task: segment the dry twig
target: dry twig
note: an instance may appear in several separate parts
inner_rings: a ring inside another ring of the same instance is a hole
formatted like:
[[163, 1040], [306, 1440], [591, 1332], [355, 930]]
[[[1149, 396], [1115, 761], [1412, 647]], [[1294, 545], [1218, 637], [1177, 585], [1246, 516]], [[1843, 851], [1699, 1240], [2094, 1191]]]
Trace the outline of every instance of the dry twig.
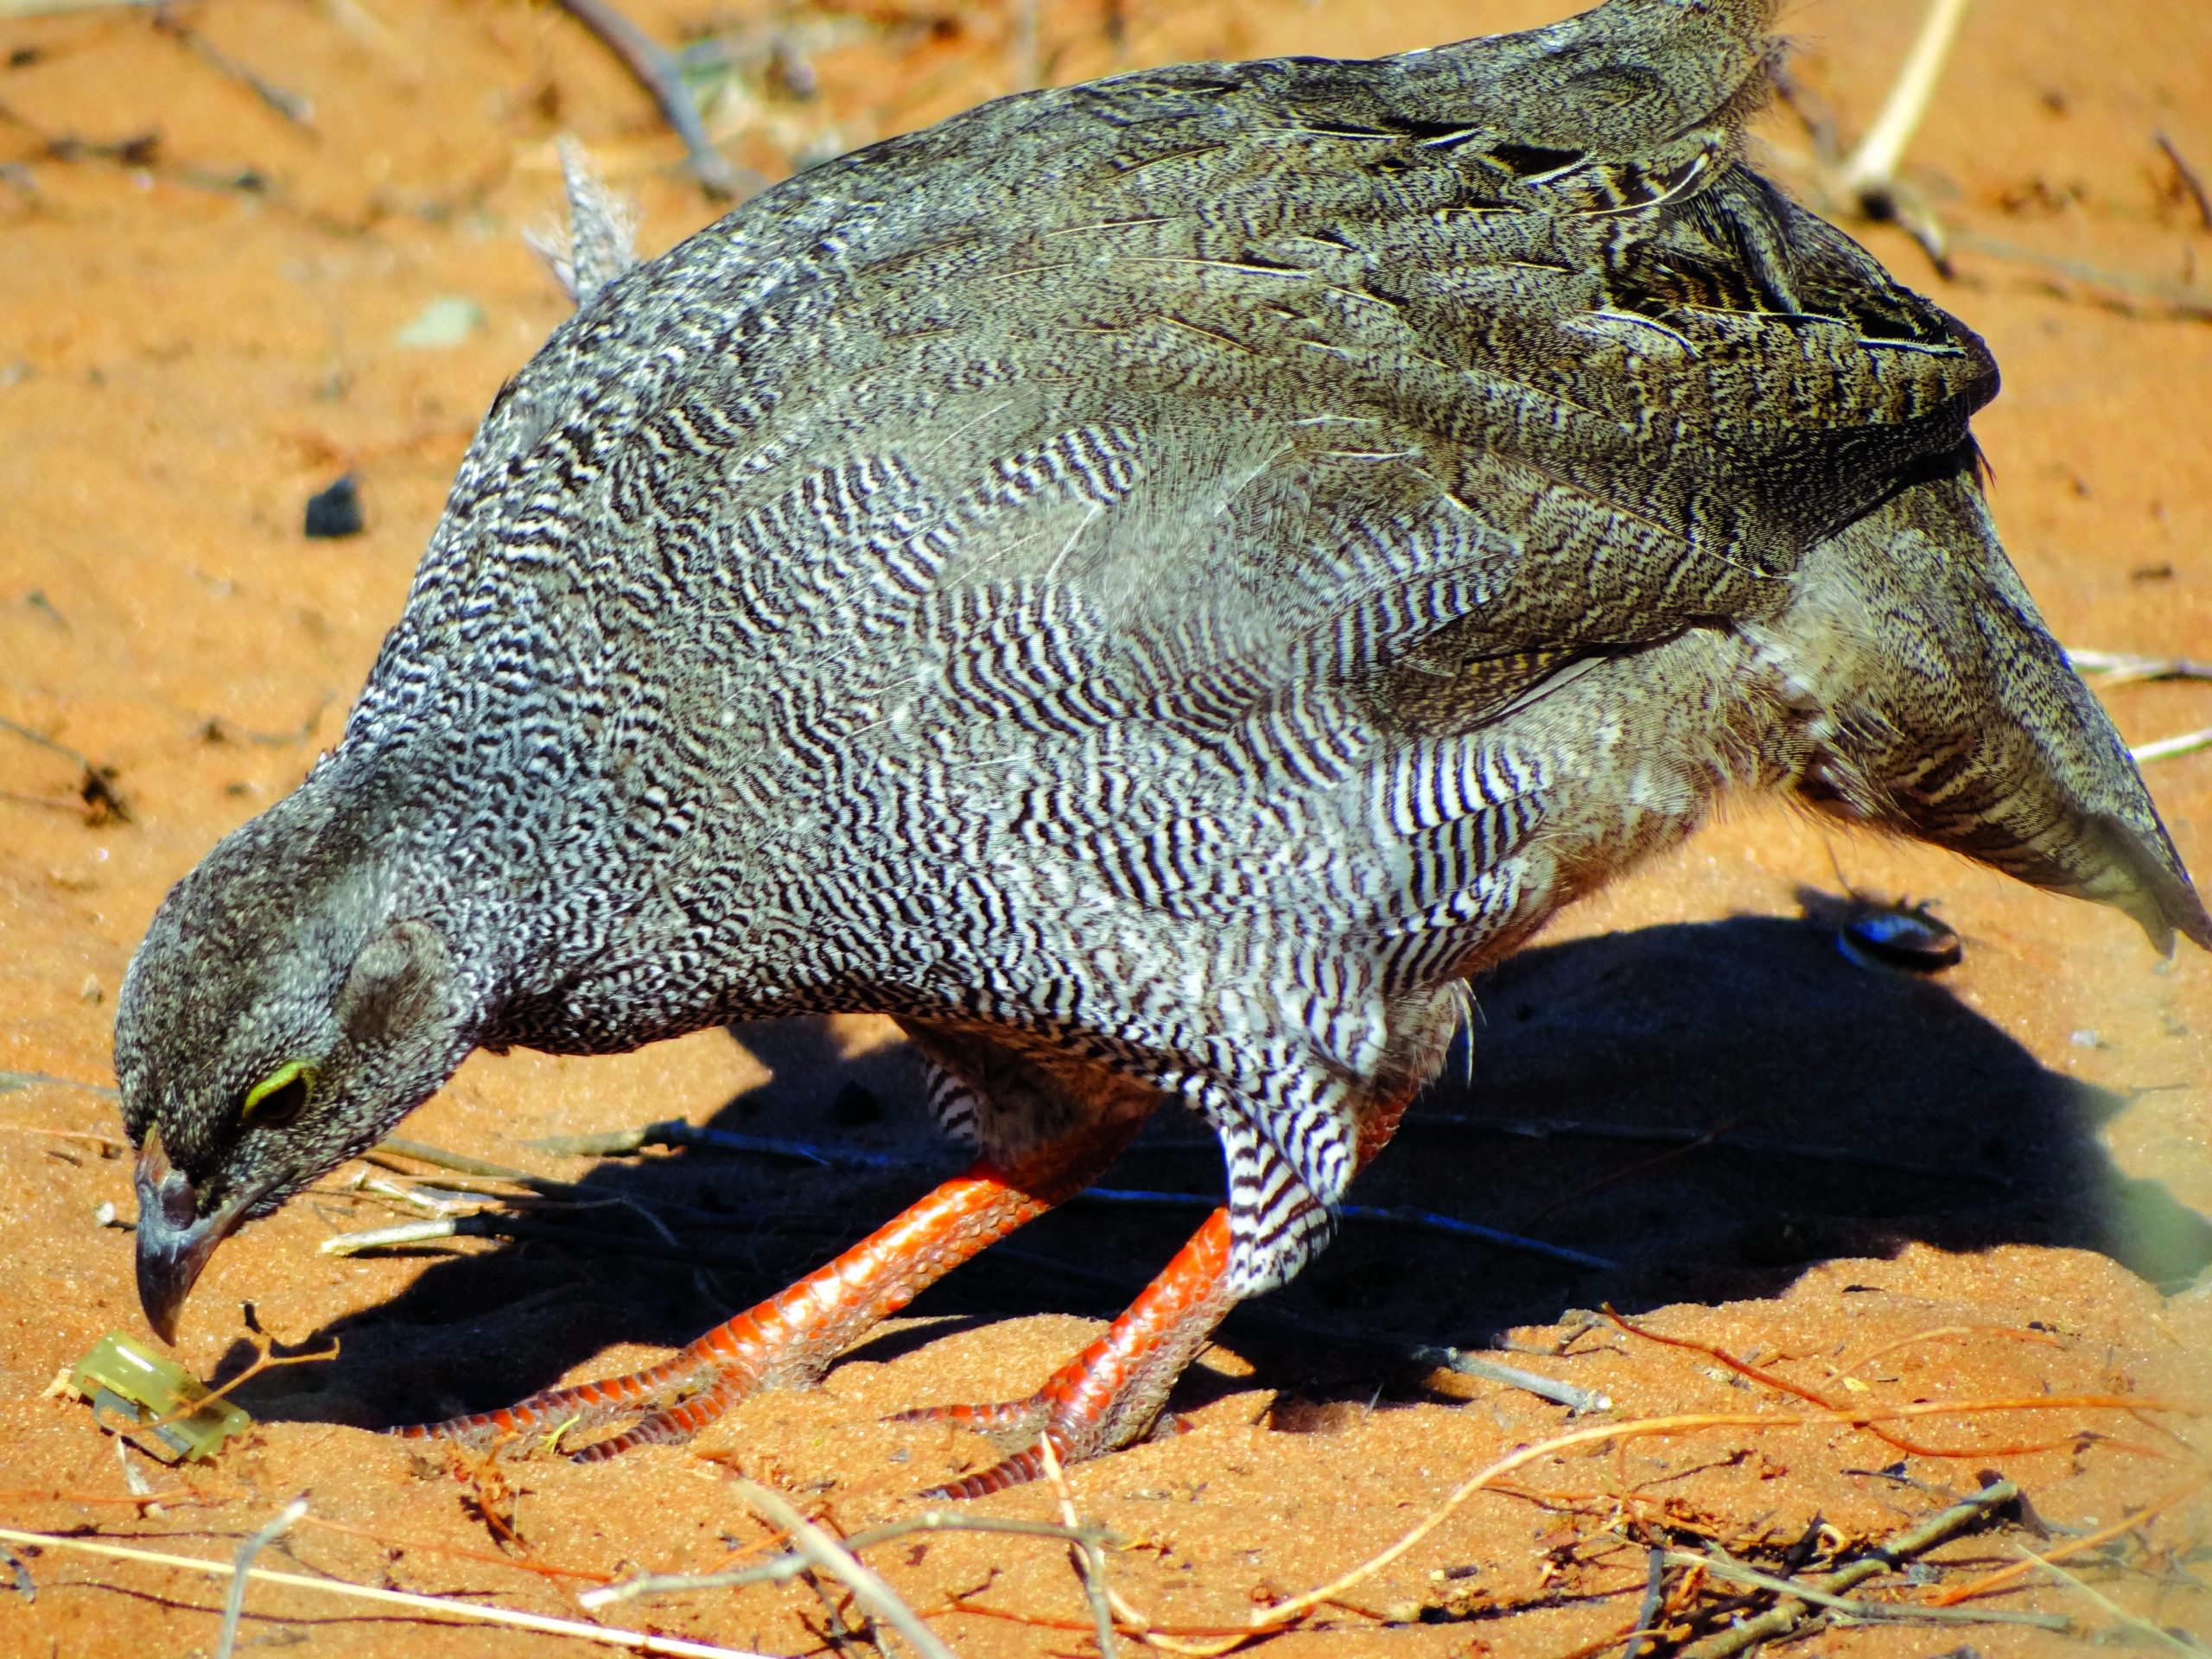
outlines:
[[[614, 1628], [433, 1595], [395, 1591], [332, 1579], [249, 1567], [243, 1575], [254, 1581], [406, 1608], [419, 1615], [503, 1625], [677, 1659], [773, 1659], [772, 1656], [632, 1630]], [[214, 1577], [229, 1577], [239, 1572], [233, 1563], [152, 1551], [80, 1536], [0, 1528], [0, 1541], [152, 1565]]]
[[[1095, 1541], [1103, 1547], [1113, 1541], [1111, 1535], [1095, 1528], [1068, 1528], [1054, 1522], [996, 1517], [931, 1508], [915, 1516], [855, 1534], [842, 1541], [845, 1549], [856, 1554], [918, 1532], [968, 1531], [1057, 1539], [1080, 1545]], [[750, 1567], [702, 1574], [647, 1574], [582, 1593], [578, 1599], [587, 1609], [595, 1609], [643, 1595], [677, 1593], [786, 1580], [801, 1576], [817, 1565], [795, 1548]]]
[[2212, 194], [2209, 194], [2204, 184], [2166, 132], [2160, 130], [2152, 135], [2157, 145], [2175, 169], [2179, 184], [2195, 205], [2201, 228], [2212, 232]]
[[289, 1503], [260, 1528], [241, 1542], [234, 1556], [234, 1567], [216, 1649], [216, 1659], [232, 1659], [244, 1608], [245, 1596], [251, 1563], [261, 1550], [281, 1536], [308, 1513], [308, 1497], [303, 1494]]
[[2086, 1552], [2140, 1528], [2158, 1515], [2212, 1483], [2212, 1470], [2199, 1473], [2118, 1522], [2094, 1530], [2048, 1552], [2041, 1558], [2033, 1558], [1942, 1592], [1934, 1599], [1933, 1605], [1949, 1606], [2000, 1590], [2041, 1566]]
[[689, 167], [709, 197], [730, 200], [744, 194], [741, 175], [714, 145], [673, 57], [607, 0], [556, 0], [557, 4], [602, 43], [653, 99], [666, 122], [684, 143]]
[[2113, 1601], [2079, 1577], [2053, 1565], [2048, 1556], [2038, 1556], [2017, 1541], [2012, 1547], [2031, 1565], [2043, 1568], [2060, 1582], [2075, 1591], [2118, 1621], [2124, 1629], [2139, 1637], [2146, 1637], [2185, 1656], [2202, 1656], [2212, 1651], [2193, 1639], [2184, 1639]]
[[889, 1586], [823, 1529], [810, 1522], [779, 1494], [742, 1477], [734, 1477], [734, 1484], [743, 1500], [791, 1537], [797, 1550], [810, 1566], [842, 1583], [873, 1616], [897, 1630], [927, 1659], [954, 1659], [950, 1649]]
[[[1942, 1511], [1891, 1539], [1863, 1559], [1803, 1585], [1787, 1580], [1768, 1580], [1763, 1586], [1787, 1592], [1771, 1609], [1682, 1650], [1681, 1659], [1720, 1659], [1796, 1630], [1810, 1615], [1810, 1603], [1834, 1604], [1843, 1591], [1894, 1569], [1898, 1561], [1923, 1553], [2019, 1496], [2018, 1487], [2009, 1481], [1996, 1481], [1967, 1500]], [[1692, 1560], [1717, 1576], [1741, 1578], [1750, 1570], [1703, 1557], [1691, 1557]], [[1882, 1604], [1846, 1604], [1846, 1610], [1869, 1617], [1897, 1617], [1897, 1610]], [[1919, 1611], [1941, 1616], [1941, 1608], [1923, 1608]]]

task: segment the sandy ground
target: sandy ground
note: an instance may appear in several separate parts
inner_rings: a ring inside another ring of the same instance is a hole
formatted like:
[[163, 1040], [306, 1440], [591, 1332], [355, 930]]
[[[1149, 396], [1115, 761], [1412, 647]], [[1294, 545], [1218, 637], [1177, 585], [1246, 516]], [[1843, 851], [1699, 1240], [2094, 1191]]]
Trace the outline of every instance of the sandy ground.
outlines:
[[[689, 1152], [590, 1165], [523, 1142], [672, 1116], [936, 1159], [903, 1052], [864, 1019], [701, 1037], [620, 1059], [474, 1058], [406, 1133], [624, 1198], [668, 1197], [724, 1213], [704, 1274], [624, 1252], [630, 1211], [573, 1212], [605, 1248], [476, 1241], [352, 1260], [317, 1253], [328, 1235], [401, 1218], [350, 1170], [225, 1248], [191, 1305], [181, 1357], [226, 1376], [251, 1357], [245, 1311], [288, 1351], [343, 1351], [245, 1384], [256, 1432], [216, 1465], [165, 1472], [42, 1389], [106, 1328], [140, 1331], [108, 1050], [114, 987], [155, 904], [221, 833], [283, 793], [332, 737], [401, 596], [475, 418], [564, 306], [519, 233], [555, 214], [554, 135], [573, 130], [639, 204], [648, 251], [712, 217], [644, 97], [566, 17], [508, 0], [238, 0], [176, 9], [185, 35], [116, 8], [0, 24], [0, 1523], [216, 1558], [297, 1493], [312, 1510], [264, 1565], [575, 1618], [580, 1575], [705, 1568], [770, 1541], [731, 1484], [742, 1471], [844, 1532], [912, 1511], [912, 1491], [989, 1456], [966, 1435], [885, 1424], [899, 1407], [1026, 1393], [1164, 1258], [1196, 1214], [1077, 1206], [954, 1276], [813, 1390], [750, 1401], [695, 1442], [588, 1468], [538, 1459], [493, 1476], [414, 1456], [371, 1429], [638, 1364], [856, 1237], [928, 1181], [927, 1168], [854, 1179]], [[1967, 940], [1965, 964], [1934, 984], [1853, 967], [1815, 918], [1840, 881], [1814, 830], [1745, 813], [1575, 914], [1481, 990], [1475, 1055], [1429, 1098], [1356, 1196], [1511, 1226], [1624, 1264], [1578, 1270], [1424, 1233], [1357, 1226], [1273, 1309], [1390, 1338], [1522, 1346], [1522, 1363], [1611, 1395], [1618, 1415], [1803, 1408], [1708, 1357], [1565, 1319], [1600, 1301], [1853, 1405], [2121, 1395], [2212, 1408], [2212, 963], [2158, 960], [2126, 922], [1916, 849], [1836, 838], [1843, 877], [1868, 893], [1934, 895]], [[1992, 340], [2007, 390], [1980, 423], [2008, 545], [2062, 639], [2105, 650], [2212, 656], [2212, 327], [2161, 300], [2212, 258], [2212, 229], [2154, 134], [2212, 176], [2212, 17], [2194, 0], [1978, 6], [1910, 160], [1910, 180], [1960, 235], [1955, 280], [1879, 226], [1867, 239]], [[1847, 1544], [1892, 1533], [2000, 1471], [2027, 1490], [2033, 1512], [1937, 1551], [1943, 1585], [2108, 1529], [2201, 1476], [2202, 1420], [2068, 1407], [1916, 1426], [1914, 1454], [1833, 1422], [1572, 1449], [1523, 1469], [1268, 1649], [1391, 1656], [1618, 1653], [1637, 1619], [1652, 1541], [1775, 1560], [1819, 1517]], [[1216, 1628], [1336, 1574], [1394, 1540], [1486, 1462], [1586, 1423], [1536, 1398], [1240, 1315], [1176, 1395], [1187, 1431], [1074, 1470], [1074, 1506], [1117, 1534], [1111, 1582], [1162, 1625]], [[714, 117], [732, 157], [764, 177], [1012, 88], [1024, 54], [1005, 16], [924, 0], [795, 10], [657, 0], [632, 10], [665, 41], [729, 35], [746, 54]], [[1043, 5], [1037, 69], [1055, 80], [1180, 57], [1383, 51], [1548, 18], [1550, 1], [1134, 4], [1117, 46], [1100, 7]], [[875, 1551], [875, 1565], [963, 1656], [1090, 1652], [1088, 1613], [1063, 1548], [1048, 1541], [943, 1533]], [[0, 1653], [211, 1652], [222, 1586], [171, 1569], [16, 1545], [17, 1591], [0, 1562]], [[2172, 1631], [2212, 1635], [2212, 1502], [2202, 1489], [2070, 1563], [2101, 1597]], [[499, 1655], [571, 1649], [561, 1638], [451, 1626], [302, 1590], [255, 1589], [239, 1647]], [[1916, 20], [1913, 0], [1794, 7], [1798, 74], [1855, 131], [1874, 107]], [[825, 1600], [791, 1584], [628, 1605], [608, 1618], [776, 1654], [823, 1648]], [[2037, 1655], [2070, 1638], [2018, 1625], [1831, 1628], [1800, 1645], [1816, 1654]], [[2183, 855], [2212, 871], [2212, 752], [2158, 763], [2150, 778]], [[2212, 724], [2212, 687], [2138, 683], [2107, 694], [2131, 741]], [[1179, 1122], [1130, 1154], [1114, 1184], [1209, 1192], [1218, 1165]], [[1787, 1146], [1668, 1147], [1529, 1130], [1529, 1122], [1686, 1128]], [[365, 534], [305, 540], [305, 500], [343, 472], [359, 478]], [[2045, 1578], [1996, 1601], [2107, 1629], [2115, 1615]], [[1808, 190], [1804, 129], [1779, 113], [1764, 124], [1774, 164]], [[975, 1504], [977, 1514], [1052, 1518], [1052, 1493], [1030, 1487]], [[84, 766], [18, 727], [106, 767], [119, 813], [83, 802]], [[408, 326], [449, 300], [458, 337], [410, 346]], [[271, 108], [235, 67], [309, 101], [304, 122]]]

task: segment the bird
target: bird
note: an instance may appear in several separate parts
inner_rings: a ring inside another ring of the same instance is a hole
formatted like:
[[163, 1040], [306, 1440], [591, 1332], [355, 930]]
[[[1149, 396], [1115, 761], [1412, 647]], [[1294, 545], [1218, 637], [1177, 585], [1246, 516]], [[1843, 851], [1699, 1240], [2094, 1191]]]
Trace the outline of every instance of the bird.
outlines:
[[1472, 976], [1744, 794], [1940, 847], [2212, 949], [2212, 924], [2123, 744], [2042, 622], [1995, 531], [1971, 417], [1999, 389], [1984, 341], [1758, 172], [1744, 136], [1777, 66], [1770, 0], [1614, 0], [1552, 26], [1375, 60], [1193, 63], [1008, 97], [795, 175], [658, 257], [635, 261], [588, 189], [575, 188], [575, 311], [492, 402], [343, 734], [290, 795], [221, 840], [160, 906], [120, 987], [114, 1054], [138, 1188], [137, 1290], [162, 1337], [219, 1241], [386, 1135], [477, 1049], [598, 1055], [765, 1016], [872, 1010], [894, 1019], [928, 1066], [930, 1109], [974, 1163], [820, 1270], [646, 1370], [398, 1433], [596, 1460], [688, 1437], [758, 1387], [807, 1380], [940, 1274], [1084, 1188], [1164, 1103], [1198, 1112], [1224, 1147], [1225, 1199], [1127, 1312], [1028, 1397], [938, 1412], [997, 1437], [1006, 1460], [938, 1492], [971, 1497], [1130, 1443], [1230, 1306], [1290, 1280], [1327, 1243], [1344, 1192], [1444, 1059]]

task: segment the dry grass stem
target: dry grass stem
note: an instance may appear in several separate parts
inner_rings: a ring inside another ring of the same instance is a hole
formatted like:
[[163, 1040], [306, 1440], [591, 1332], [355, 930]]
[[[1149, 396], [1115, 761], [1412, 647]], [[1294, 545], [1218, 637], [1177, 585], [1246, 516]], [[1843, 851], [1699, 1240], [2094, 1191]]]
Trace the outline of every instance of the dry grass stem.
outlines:
[[[843, 1548], [856, 1554], [918, 1532], [969, 1531], [1051, 1538], [1079, 1545], [1094, 1539], [1103, 1547], [1113, 1541], [1111, 1535], [1099, 1529], [1069, 1529], [1055, 1522], [963, 1514], [935, 1509], [854, 1535], [842, 1541]], [[797, 1549], [751, 1566], [700, 1574], [647, 1574], [582, 1593], [579, 1602], [592, 1610], [644, 1595], [690, 1592], [795, 1579], [816, 1565]]]
[[2077, 1576], [2053, 1565], [2049, 1556], [2039, 1556], [2016, 1542], [2014, 1548], [2028, 1565], [2042, 1568], [2118, 1621], [2123, 1629], [2139, 1637], [2145, 1637], [2181, 1654], [2199, 1656], [2212, 1654], [2212, 1649], [2192, 1639], [2185, 1639], [2117, 1604]]
[[[776, 1659], [771, 1656], [704, 1643], [535, 1614], [518, 1610], [355, 1584], [345, 1580], [251, 1567], [244, 1574], [251, 1580], [409, 1609], [419, 1615], [507, 1626], [676, 1659]], [[0, 1542], [15, 1542], [156, 1566], [214, 1577], [228, 1577], [238, 1572], [233, 1563], [147, 1550], [84, 1537], [0, 1528]]]
[[[1094, 1533], [1070, 1548], [1071, 1561], [1088, 1602], [1103, 1659], [1116, 1659], [1118, 1649], [1113, 1636], [1113, 1615], [1106, 1594], [1104, 1554]], [[1066, 1478], [1049, 1433], [1039, 1435], [1039, 1457], [1047, 1478], [1056, 1491], [1064, 1524], [1073, 1533], [1082, 1533]]]
[[2212, 1471], [2202, 1471], [2120, 1521], [2085, 1535], [2045, 1554], [1945, 1592], [1935, 1598], [1932, 1605], [1948, 1606], [2005, 1588], [2031, 1573], [2038, 1565], [2048, 1566], [2057, 1560], [2090, 1550], [2140, 1528], [2158, 1515], [2212, 1484]]
[[232, 1572], [214, 1659], [233, 1659], [251, 1562], [262, 1550], [291, 1529], [308, 1511], [308, 1497], [303, 1494], [289, 1503], [260, 1528], [241, 1542], [234, 1556]]
[[745, 194], [740, 173], [715, 148], [674, 58], [607, 0], [556, 0], [557, 4], [605, 46], [653, 99], [665, 120], [685, 145], [687, 164], [709, 198], [727, 201]]
[[742, 1477], [733, 1477], [734, 1485], [745, 1502], [788, 1535], [808, 1564], [844, 1585], [872, 1617], [898, 1630], [925, 1659], [953, 1659], [952, 1653], [890, 1586], [827, 1531], [809, 1520], [779, 1494]]
[[1963, 17], [1967, 0], [1933, 0], [1883, 108], [1840, 172], [1837, 184], [1853, 199], [1863, 202], [1886, 193], [1892, 182], [1904, 150], [1929, 105]]
[[[1995, 1609], [1967, 1609], [1897, 1603], [1878, 1603], [1842, 1596], [1819, 1586], [1823, 1581], [1808, 1581], [1765, 1573], [1719, 1554], [1700, 1555], [1681, 1551], [1663, 1552], [1669, 1564], [1699, 1567], [1714, 1577], [1796, 1599], [1865, 1621], [1943, 1623], [2015, 1623], [2056, 1630], [2068, 1629], [2072, 1622], [2061, 1616]], [[1889, 1569], [1885, 1562], [1866, 1575], [1871, 1577]], [[1885, 1549], [1886, 1556], [1898, 1552]]]
[[531, 1558], [399, 1535], [394, 1535], [309, 1514], [302, 1517], [302, 1524], [371, 1541], [390, 1549], [444, 1554], [479, 1563], [510, 1567], [548, 1578], [581, 1580], [597, 1586], [610, 1582], [609, 1573], [545, 1563]]
[[2212, 747], [2212, 727], [2152, 741], [2130, 749], [2131, 757], [2139, 765], [2193, 753]]

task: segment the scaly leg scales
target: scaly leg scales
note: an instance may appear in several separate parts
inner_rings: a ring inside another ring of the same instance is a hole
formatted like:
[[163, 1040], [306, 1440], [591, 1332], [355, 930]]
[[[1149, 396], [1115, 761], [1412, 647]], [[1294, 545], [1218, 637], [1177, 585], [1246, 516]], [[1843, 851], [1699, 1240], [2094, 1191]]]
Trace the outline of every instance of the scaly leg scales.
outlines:
[[985, 1160], [938, 1188], [883, 1228], [791, 1287], [702, 1335], [668, 1360], [627, 1376], [540, 1391], [511, 1407], [396, 1430], [404, 1439], [449, 1439], [474, 1447], [525, 1450], [531, 1436], [549, 1441], [632, 1418], [621, 1432], [569, 1452], [572, 1460], [593, 1463], [644, 1445], [680, 1442], [761, 1387], [814, 1379], [841, 1353], [948, 1271], [1078, 1191], [1121, 1149], [1138, 1125], [1131, 1122], [1103, 1126], [1003, 1172]]
[[1037, 1439], [1048, 1439], [1059, 1462], [1068, 1464], [1117, 1449], [1141, 1437], [1151, 1427], [1174, 1382], [1238, 1299], [1224, 1287], [1231, 1239], [1227, 1210], [1217, 1208], [1161, 1273], [1105, 1332], [1027, 1400], [998, 1405], [926, 1408], [897, 1414], [893, 1421], [951, 1421], [973, 1428], [999, 1442], [1011, 1455], [987, 1471], [924, 1492], [925, 1499], [950, 1499], [980, 1497], [1037, 1478], [1045, 1471]]

